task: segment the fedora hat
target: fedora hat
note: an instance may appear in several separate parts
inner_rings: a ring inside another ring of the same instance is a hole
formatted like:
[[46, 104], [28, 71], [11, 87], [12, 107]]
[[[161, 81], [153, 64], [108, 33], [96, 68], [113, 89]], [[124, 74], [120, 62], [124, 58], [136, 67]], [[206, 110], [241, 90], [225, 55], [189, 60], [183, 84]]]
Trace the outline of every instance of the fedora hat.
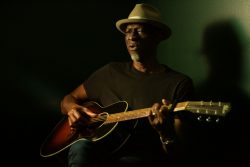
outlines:
[[171, 30], [166, 24], [161, 21], [161, 15], [158, 9], [157, 9], [150, 5], [143, 3], [139, 4], [136, 4], [134, 8], [129, 15], [127, 19], [122, 19], [117, 21], [116, 24], [116, 28], [123, 33], [124, 33], [127, 24], [132, 23], [146, 23], [156, 27], [162, 32], [163, 38], [164, 39], [168, 38], [171, 34]]

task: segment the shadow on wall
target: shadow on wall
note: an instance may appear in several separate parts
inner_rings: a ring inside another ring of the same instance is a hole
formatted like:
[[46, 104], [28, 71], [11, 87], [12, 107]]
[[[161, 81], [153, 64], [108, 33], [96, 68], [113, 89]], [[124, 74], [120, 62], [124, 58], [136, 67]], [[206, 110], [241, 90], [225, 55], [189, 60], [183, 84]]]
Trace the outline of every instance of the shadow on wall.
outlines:
[[239, 32], [240, 28], [238, 22], [232, 19], [233, 20], [224, 20], [215, 22], [210, 24], [205, 28], [203, 36], [202, 43], [201, 53], [204, 57], [208, 66], [208, 75], [204, 82], [197, 86], [196, 91], [198, 97], [203, 100], [224, 101], [231, 102], [233, 106], [233, 110], [237, 110], [237, 112], [246, 113], [250, 113], [246, 111], [250, 109], [246, 106], [250, 106], [250, 98], [247, 94], [242, 88], [243, 65], [244, 48], [242, 43], [242, 39]]
[[214, 150], [212, 156], [215, 157], [218, 153], [219, 159], [230, 166], [239, 166], [243, 167], [250, 166], [249, 141], [249, 121], [248, 119], [250, 115], [250, 99], [246, 92], [242, 89], [241, 85], [243, 73], [243, 61], [244, 51], [241, 27], [237, 20], [231, 19], [212, 22], [205, 29], [203, 35], [201, 53], [204, 57], [208, 66], [208, 74], [206, 79], [196, 87], [196, 97], [200, 100], [218, 102], [230, 102], [232, 107], [231, 111], [225, 118], [223, 122], [223, 127], [218, 128], [210, 127], [205, 129], [204, 127], [200, 128], [198, 134], [202, 136], [203, 142], [204, 142], [212, 138], [215, 140], [209, 140], [217, 143], [208, 144], [207, 146], [208, 150], [216, 149], [216, 154]]

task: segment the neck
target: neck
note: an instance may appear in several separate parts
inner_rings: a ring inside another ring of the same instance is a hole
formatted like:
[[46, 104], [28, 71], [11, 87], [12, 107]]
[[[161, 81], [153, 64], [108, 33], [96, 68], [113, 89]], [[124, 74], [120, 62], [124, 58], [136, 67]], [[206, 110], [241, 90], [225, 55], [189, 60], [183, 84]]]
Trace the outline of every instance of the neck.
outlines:
[[157, 60], [151, 61], [153, 60], [149, 61], [135, 61], [134, 59], [133, 63], [133, 67], [137, 70], [144, 73], [151, 73], [151, 74], [155, 73], [159, 73], [164, 71], [165, 69], [165, 67], [163, 65], [159, 64]]

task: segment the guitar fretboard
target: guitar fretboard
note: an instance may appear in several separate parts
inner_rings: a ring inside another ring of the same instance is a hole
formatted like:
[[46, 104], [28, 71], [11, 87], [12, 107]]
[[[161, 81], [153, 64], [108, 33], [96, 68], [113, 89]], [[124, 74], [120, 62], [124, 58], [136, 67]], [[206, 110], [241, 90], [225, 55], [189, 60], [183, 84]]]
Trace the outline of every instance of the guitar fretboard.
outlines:
[[130, 111], [125, 112], [121, 113], [117, 113], [109, 115], [107, 118], [107, 119], [104, 124], [113, 123], [117, 122], [130, 120], [135, 119], [141, 118], [149, 116], [150, 110], [150, 108], [144, 108], [146, 109], [141, 109]]
[[[130, 120], [135, 119], [141, 118], [149, 116], [151, 108], [143, 108], [145, 109], [140, 109], [124, 112], [111, 114], [109, 115], [104, 123], [105, 124], [113, 123], [117, 122]], [[182, 103], [178, 103], [174, 109], [175, 112], [178, 111], [184, 110], [186, 107], [188, 103], [186, 102], [180, 102]]]

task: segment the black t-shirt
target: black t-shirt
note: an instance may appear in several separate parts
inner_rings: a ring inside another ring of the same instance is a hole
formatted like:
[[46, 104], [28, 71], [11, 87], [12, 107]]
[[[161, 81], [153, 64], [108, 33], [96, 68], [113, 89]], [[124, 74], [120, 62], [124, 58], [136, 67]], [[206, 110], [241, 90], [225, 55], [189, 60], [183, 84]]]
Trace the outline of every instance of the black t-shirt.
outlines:
[[171, 101], [183, 101], [189, 99], [192, 93], [193, 89], [193, 84], [191, 79], [185, 75], [171, 69], [166, 66], [166, 70], [163, 72], [155, 74], [148, 74], [140, 72], [133, 68], [130, 62], [121, 63], [123, 62], [114, 62], [110, 63], [99, 69], [94, 73], [84, 82], [84, 86], [88, 95], [89, 99], [93, 100], [100, 103], [105, 106], [121, 100], [124, 100], [128, 102], [130, 109], [136, 109], [148, 107], [152, 106], [153, 103], [157, 102], [161, 102], [161, 99], [164, 98]]
[[[104, 106], [110, 105], [119, 101], [127, 101], [129, 106], [129, 110], [132, 110], [150, 107], [156, 102], [160, 102], [164, 98], [173, 102], [179, 102], [189, 100], [193, 94], [193, 82], [189, 77], [166, 66], [165, 67], [166, 71], [153, 74], [148, 74], [140, 72], [134, 69], [131, 62], [112, 62], [99, 69], [95, 72], [83, 83], [89, 99], [95, 101]], [[153, 129], [150, 125], [147, 118], [139, 119], [131, 136], [125, 146], [126, 151], [133, 150], [133, 152], [138, 152], [152, 155], [162, 152], [162, 148], [158, 134]]]

